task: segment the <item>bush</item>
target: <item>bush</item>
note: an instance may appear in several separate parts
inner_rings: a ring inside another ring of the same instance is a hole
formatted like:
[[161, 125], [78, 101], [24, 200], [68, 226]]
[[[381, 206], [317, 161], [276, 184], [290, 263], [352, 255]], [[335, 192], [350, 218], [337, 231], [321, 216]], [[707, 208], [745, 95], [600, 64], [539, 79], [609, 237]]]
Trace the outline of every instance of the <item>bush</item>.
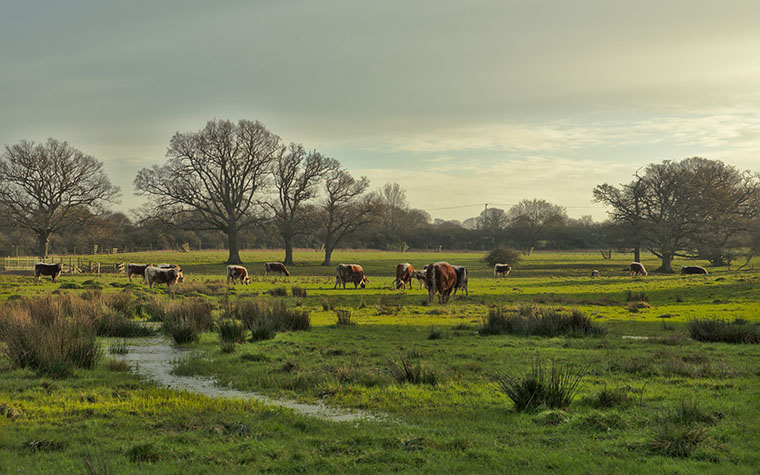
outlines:
[[497, 376], [496, 383], [499, 391], [506, 395], [514, 403], [514, 409], [519, 412], [535, 410], [539, 408], [564, 409], [569, 407], [579, 389], [580, 383], [586, 370], [568, 365], [562, 366], [552, 361], [551, 367], [546, 371], [539, 356], [537, 356], [530, 372], [520, 376], [504, 375]]
[[688, 322], [687, 327], [690, 333], [691, 338], [695, 340], [707, 342], [721, 342], [739, 344], [743, 343], [752, 344], [760, 343], [760, 332], [756, 324], [750, 324], [745, 321], [739, 321], [729, 322], [725, 320], [717, 319], [693, 319]]
[[516, 315], [508, 315], [508, 309], [502, 306], [491, 307], [480, 331], [480, 335], [489, 335], [512, 334], [527, 336], [535, 335], [539, 336], [552, 337], [563, 335], [579, 337], [585, 336], [600, 335], [605, 333], [605, 328], [594, 322], [584, 313], [579, 310], [574, 309], [568, 312], [560, 309], [540, 308], [533, 305], [526, 305], [519, 308]]
[[519, 252], [511, 248], [499, 247], [492, 250], [481, 260], [487, 264], [487, 265], [492, 267], [499, 263], [509, 264], [513, 266], [518, 263], [520, 256]]

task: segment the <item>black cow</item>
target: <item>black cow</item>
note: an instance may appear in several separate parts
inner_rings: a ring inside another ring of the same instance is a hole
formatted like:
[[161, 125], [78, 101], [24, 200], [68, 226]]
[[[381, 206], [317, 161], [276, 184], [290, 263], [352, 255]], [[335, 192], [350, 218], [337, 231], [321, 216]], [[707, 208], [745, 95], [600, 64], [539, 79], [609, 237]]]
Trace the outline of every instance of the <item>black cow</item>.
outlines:
[[700, 266], [682, 266], [680, 272], [682, 274], [698, 274], [707, 275], [708, 271], [704, 268]]
[[49, 264], [41, 262], [37, 262], [34, 266], [34, 278], [37, 283], [41, 275], [46, 276], [51, 276], [52, 282], [56, 283], [56, 280], [62, 271], [62, 263], [53, 264]]

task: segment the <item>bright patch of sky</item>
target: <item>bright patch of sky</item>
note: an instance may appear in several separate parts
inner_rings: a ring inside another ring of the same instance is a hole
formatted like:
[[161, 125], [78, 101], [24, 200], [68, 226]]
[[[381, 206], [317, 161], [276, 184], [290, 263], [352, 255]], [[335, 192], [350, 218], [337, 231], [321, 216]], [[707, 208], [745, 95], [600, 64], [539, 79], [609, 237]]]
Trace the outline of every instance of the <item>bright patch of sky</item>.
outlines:
[[100, 159], [112, 180], [122, 188], [120, 211], [138, 207], [142, 199], [134, 195], [132, 181], [140, 168], [162, 163], [168, 141], [175, 132], [197, 130], [212, 118], [259, 120], [285, 140], [301, 142], [341, 161], [353, 174], [369, 176], [375, 188], [393, 180], [405, 187], [411, 206], [429, 211], [433, 217], [463, 220], [480, 212], [484, 205], [506, 208], [522, 199], [541, 198], [567, 207], [569, 216], [605, 219], [605, 207], [592, 202], [592, 188], [598, 184], [627, 182], [636, 170], [652, 162], [696, 156], [718, 159], [742, 169], [760, 170], [760, 28], [760, 2], [751, 1], [453, 1], [160, 1], [107, 2], [75, 0], [69, 1], [9, 2], [2, 7], [0, 25], [0, 145], [56, 137]]

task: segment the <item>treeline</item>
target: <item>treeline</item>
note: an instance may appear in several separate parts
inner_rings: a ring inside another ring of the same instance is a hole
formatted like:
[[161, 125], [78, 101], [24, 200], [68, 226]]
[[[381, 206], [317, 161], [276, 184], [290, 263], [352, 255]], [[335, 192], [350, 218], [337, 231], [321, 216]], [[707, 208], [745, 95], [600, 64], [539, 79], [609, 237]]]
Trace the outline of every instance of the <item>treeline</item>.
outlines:
[[329, 265], [335, 248], [481, 250], [509, 247], [524, 251], [543, 249], [635, 248], [637, 257], [643, 248], [663, 258], [662, 271], [672, 271], [671, 262], [677, 256], [707, 259], [719, 265], [738, 257], [738, 248], [758, 252], [759, 181], [757, 174], [742, 172], [721, 162], [699, 158], [650, 165], [629, 184], [618, 186], [604, 184], [593, 189], [594, 199], [611, 207], [611, 220], [597, 224], [589, 217], [570, 219], [562, 206], [537, 199], [525, 199], [509, 209], [489, 208], [464, 222], [433, 220], [427, 212], [410, 207], [404, 189], [394, 182], [372, 191], [367, 177], [355, 178], [334, 159], [296, 143], [285, 144], [258, 122], [217, 120], [197, 132], [177, 133], [171, 138], [165, 164], [139, 170], [134, 181], [135, 190], [147, 200], [133, 218], [110, 209], [120, 192], [102, 171], [102, 162], [54, 138], [40, 144], [24, 141], [6, 147], [0, 161], [0, 250], [4, 255], [46, 255], [52, 253], [91, 253], [97, 244], [99, 252], [121, 250], [228, 248], [228, 263], [240, 263], [240, 248], [284, 248], [283, 262], [293, 263], [293, 248], [304, 247], [324, 251], [324, 265]]

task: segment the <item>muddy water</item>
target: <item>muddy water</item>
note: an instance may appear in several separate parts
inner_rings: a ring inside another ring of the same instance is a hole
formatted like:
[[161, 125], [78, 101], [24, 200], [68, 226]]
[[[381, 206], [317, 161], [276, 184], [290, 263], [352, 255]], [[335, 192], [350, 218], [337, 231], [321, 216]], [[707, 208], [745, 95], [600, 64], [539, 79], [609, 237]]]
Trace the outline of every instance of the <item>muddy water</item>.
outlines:
[[130, 363], [134, 371], [158, 384], [174, 390], [192, 392], [215, 398], [246, 399], [252, 399], [267, 405], [282, 407], [310, 416], [325, 420], [340, 422], [351, 422], [363, 420], [378, 420], [378, 416], [367, 412], [332, 408], [321, 403], [315, 404], [308, 404], [290, 400], [272, 398], [263, 394], [226, 388], [217, 387], [212, 379], [192, 376], [179, 376], [171, 373], [176, 361], [182, 359], [191, 353], [187, 350], [178, 348], [172, 345], [163, 337], [141, 338], [131, 339], [129, 353], [122, 355], [112, 355], [116, 358]]

